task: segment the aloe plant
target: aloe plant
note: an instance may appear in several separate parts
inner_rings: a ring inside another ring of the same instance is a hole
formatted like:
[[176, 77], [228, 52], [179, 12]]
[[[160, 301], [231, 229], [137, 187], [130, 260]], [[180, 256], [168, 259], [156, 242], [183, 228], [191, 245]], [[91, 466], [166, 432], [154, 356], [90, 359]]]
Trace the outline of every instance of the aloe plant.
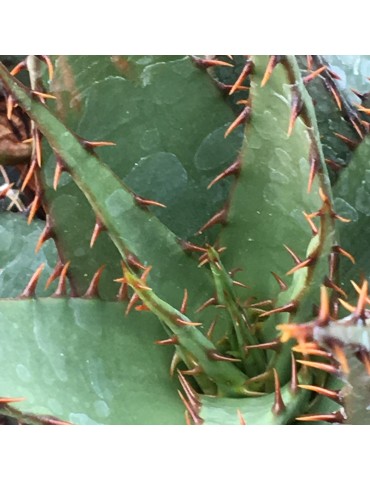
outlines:
[[[0, 214], [5, 240], [0, 308], [1, 347], [0, 412], [9, 421], [23, 423], [194, 424], [281, 424], [305, 422], [366, 423], [370, 366], [366, 279], [368, 261], [361, 239], [367, 227], [366, 151], [369, 147], [366, 105], [354, 108], [338, 85], [338, 78], [330, 63], [322, 57], [265, 56], [239, 57], [28, 57], [10, 71], [0, 64], [0, 75], [3, 91], [3, 108], [0, 112], [6, 135], [0, 157], [6, 177], [12, 164], [17, 170], [18, 187], [5, 178], [2, 193], [8, 209], [14, 195], [21, 196], [23, 207]], [[29, 72], [29, 87], [14, 78], [22, 68]], [[322, 112], [335, 112], [329, 129]], [[26, 233], [36, 254], [31, 254], [29, 242], [19, 243]], [[360, 298], [353, 307], [353, 292]]]

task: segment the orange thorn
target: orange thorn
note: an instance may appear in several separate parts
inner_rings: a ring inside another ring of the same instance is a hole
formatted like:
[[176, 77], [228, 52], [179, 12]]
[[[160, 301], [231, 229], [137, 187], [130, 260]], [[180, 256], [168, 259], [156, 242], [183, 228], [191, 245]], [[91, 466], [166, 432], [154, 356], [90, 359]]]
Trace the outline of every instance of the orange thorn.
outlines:
[[37, 211], [41, 205], [41, 196], [37, 194], [36, 194], [31, 206], [31, 207], [27, 222], [29, 226], [29, 223], [30, 225]]
[[308, 222], [312, 232], [313, 236], [317, 235], [318, 231], [318, 229], [311, 218], [306, 212], [302, 212], [307, 222]]
[[337, 344], [334, 344], [332, 348], [333, 348], [334, 355], [336, 359], [340, 364], [342, 371], [345, 375], [348, 375], [350, 371], [349, 365], [343, 349]]
[[14, 185], [14, 183], [12, 183], [5, 186], [5, 188], [1, 191], [0, 192], [0, 199], [3, 198], [5, 198], [10, 190], [11, 190]]
[[303, 360], [297, 360], [297, 362], [303, 365], [321, 370], [331, 374], [337, 374], [339, 373], [337, 368], [329, 364], [318, 362], [309, 361]]
[[215, 350], [209, 350], [207, 353], [207, 355], [210, 360], [219, 361], [237, 362], [241, 362], [241, 360], [233, 357], [225, 356], [221, 354]]
[[188, 293], [187, 289], [184, 289], [184, 294], [182, 304], [180, 310], [180, 312], [184, 314], [186, 311], [188, 299]]
[[347, 302], [343, 301], [345, 300], [339, 299], [338, 300], [345, 309], [352, 313], [354, 313], [356, 311], [356, 307], [354, 307]]
[[279, 56], [275, 55], [271, 55], [267, 66], [265, 71], [264, 76], [261, 83], [261, 87], [264, 87], [268, 81], [274, 69], [279, 62]]
[[53, 237], [53, 230], [50, 224], [49, 216], [47, 216], [47, 219], [45, 227], [40, 236], [38, 240], [37, 244], [35, 248], [35, 253], [38, 253], [43, 244], [49, 239]]
[[0, 404], [12, 403], [16, 402], [20, 402], [26, 400], [26, 398], [24, 397], [0, 397]]
[[190, 242], [182, 240], [180, 240], [180, 244], [184, 251], [198, 252], [202, 253], [207, 252], [206, 248], [202, 247], [199, 246]]
[[150, 308], [144, 304], [140, 305], [139, 305], [135, 307], [135, 310], [138, 311], [150, 311]]
[[195, 410], [200, 406], [197, 393], [184, 376], [183, 374], [184, 373], [179, 370], [177, 370], [178, 376], [180, 383], [184, 390], [190, 403]]
[[219, 181], [222, 179], [227, 177], [231, 175], [236, 175], [236, 176], [240, 173], [241, 169], [241, 161], [239, 157], [238, 159], [227, 168], [223, 171], [211, 181], [207, 187], [207, 189], [209, 189]]
[[232, 279], [232, 284], [236, 286], [239, 286], [243, 288], [248, 288], [246, 289], [250, 288], [249, 286], [239, 281], [233, 280]]
[[56, 298], [60, 297], [64, 297], [66, 294], [66, 278], [68, 269], [71, 262], [69, 260], [63, 267], [60, 274], [59, 279], [58, 285], [56, 290], [52, 297]]
[[368, 281], [364, 280], [359, 296], [358, 301], [355, 312], [355, 315], [361, 318], [364, 316], [364, 312], [368, 296]]
[[278, 275], [274, 272], [271, 271], [272, 276], [273, 275], [279, 286], [281, 291], [284, 291], [288, 289], [288, 287], [286, 283], [281, 279], [279, 275]]
[[362, 112], [368, 115], [370, 115], [370, 108], [367, 108], [361, 105], [356, 104], [355, 106], [357, 107], [358, 111]]
[[199, 313], [209, 306], [217, 304], [217, 299], [215, 297], [211, 297], [202, 304], [202, 305], [194, 312]]
[[36, 159], [38, 166], [41, 167], [42, 159], [41, 142], [39, 130], [35, 128], [33, 134], [34, 143], [35, 147]]
[[222, 66], [232, 67], [235, 65], [230, 64], [230, 63], [219, 60], [209, 59], [205, 59], [193, 56], [191, 58], [198, 67], [206, 69], [211, 67]]
[[61, 161], [58, 161], [57, 159], [55, 170], [53, 181], [53, 187], [56, 192], [60, 179], [61, 175], [65, 170], [65, 168]]
[[38, 281], [41, 274], [45, 266], [45, 263], [42, 263], [36, 270], [32, 276], [26, 287], [20, 296], [20, 298], [28, 298], [34, 296]]
[[[255, 303], [248, 305], [248, 303], [247, 302], [245, 306], [249, 307], [249, 306], [254, 308], [258, 307], [267, 306], [267, 305], [271, 306], [273, 303], [273, 301], [268, 299], [269, 300], [266, 300]], [[253, 297], [251, 298], [256, 298], [254, 297]]]
[[339, 253], [344, 256], [347, 257], [353, 264], [357, 263], [355, 261], [355, 258], [348, 252], [338, 245], [336, 245], [332, 247], [332, 249], [333, 251]]
[[246, 421], [243, 416], [240, 410], [238, 409], [237, 408], [237, 413], [240, 425], [247, 425]]
[[[350, 281], [356, 292], [359, 294], [361, 293], [361, 287], [358, 286], [360, 285], [358, 285], [352, 280]], [[367, 299], [367, 303], [370, 303], [370, 298], [368, 297]]]
[[299, 264], [294, 267], [286, 273], [286, 275], [290, 275], [302, 268], [308, 267], [309, 266], [313, 264], [315, 260], [313, 257], [309, 257], [303, 261]]
[[310, 346], [312, 342], [308, 342], [294, 347], [291, 349], [295, 352], [301, 353], [304, 355], [310, 355], [321, 356], [325, 358], [332, 359], [332, 354], [320, 349], [315, 345], [315, 347], [310, 347]]
[[143, 265], [135, 255], [131, 253], [128, 253], [126, 257], [126, 259], [129, 265], [135, 268], [145, 270], [145, 265]]
[[104, 269], [105, 269], [106, 265], [102, 265], [95, 273], [86, 292], [83, 297], [83, 298], [90, 299], [95, 298], [99, 298], [99, 294], [98, 287], [99, 282]]
[[292, 251], [288, 246], [284, 244], [284, 247], [292, 257], [297, 266], [299, 264], [303, 261]]
[[206, 334], [206, 337], [209, 339], [211, 339], [214, 332], [214, 331], [216, 324], [216, 320], [217, 319], [213, 320]]
[[200, 326], [203, 324], [198, 322], [193, 322], [186, 320], [180, 319], [182, 318], [177, 317], [174, 322], [180, 326]]
[[57, 97], [53, 95], [46, 93], [34, 90], [30, 91], [35, 95], [41, 98], [42, 99], [57, 99]]
[[320, 75], [323, 71], [327, 69], [327, 66], [323, 66], [312, 72], [308, 75], [303, 78], [303, 83], [306, 85], [315, 78]]
[[19, 63], [11, 70], [10, 74], [13, 76], [17, 75], [19, 73], [27, 67], [25, 59]]
[[154, 342], [155, 344], [163, 346], [172, 345], [178, 345], [179, 343], [177, 335], [167, 339], [162, 340], [158, 340]]
[[347, 294], [345, 293], [343, 289], [342, 289], [332, 281], [328, 278], [326, 277], [324, 281], [324, 285], [327, 287], [332, 289], [338, 293], [345, 298], [347, 298]]
[[12, 115], [14, 107], [14, 98], [10, 95], [9, 95], [6, 100], [7, 120], [11, 120]]
[[272, 412], [276, 415], [278, 415], [282, 413], [286, 408], [282, 397], [280, 383], [279, 377], [277, 372], [275, 368], [273, 370], [274, 375], [275, 389], [275, 394], [274, 403], [272, 407]]
[[351, 149], [355, 149], [358, 145], [358, 143], [351, 139], [343, 135], [338, 133], [334, 133], [335, 136], [340, 139], [348, 145]]
[[298, 387], [307, 390], [312, 391], [320, 395], [323, 395], [331, 399], [340, 403], [340, 396], [338, 392], [336, 391], [317, 386], [313, 385], [305, 385], [299, 384]]
[[329, 299], [328, 292], [325, 286], [321, 286], [320, 289], [321, 293], [320, 308], [318, 317], [316, 322], [321, 326], [326, 325], [328, 324], [330, 317], [330, 304]]
[[299, 417], [296, 417], [296, 420], [301, 421], [322, 421], [332, 423], [343, 423], [343, 421], [347, 418], [339, 411], [331, 414], [310, 414]]
[[63, 269], [63, 264], [59, 259], [53, 271], [46, 282], [45, 289], [47, 289], [55, 279], [59, 277]]
[[31, 163], [25, 178], [23, 182], [21, 187], [21, 191], [25, 191], [24, 190], [28, 184], [33, 175], [35, 171], [36, 165], [37, 164], [36, 160], [33, 160]]
[[39, 56], [42, 61], [44, 61], [47, 66], [48, 70], [49, 79], [50, 83], [53, 79], [54, 75], [54, 70], [53, 65], [49, 56], [45, 55], [41, 55]]
[[253, 63], [249, 60], [248, 60], [243, 68], [241, 73], [229, 92], [229, 95], [231, 95], [242, 86], [242, 84], [246, 79], [253, 69]]
[[128, 315], [133, 307], [140, 299], [137, 293], [133, 293], [133, 294], [127, 306], [125, 313], [125, 315]]
[[269, 316], [273, 314], [280, 313], [290, 313], [296, 310], [297, 306], [297, 302], [293, 301], [280, 307], [274, 309], [270, 311], [262, 313], [263, 314], [259, 315], [260, 318], [263, 317]]
[[247, 352], [252, 349], [259, 349], [263, 350], [270, 349], [276, 350], [279, 345], [281, 344], [280, 340], [276, 340], [274, 341], [263, 343], [252, 345], [248, 345], [244, 346], [244, 350]]
[[91, 141], [83, 140], [82, 142], [85, 147], [89, 148], [93, 148], [107, 146], [116, 146], [117, 144], [113, 142], [107, 141]]
[[183, 375], [190, 376], [196, 376], [202, 373], [203, 373], [203, 369], [199, 366], [195, 366], [194, 368], [186, 370], [184, 370], [181, 372]]
[[331, 77], [336, 80], [341, 80], [341, 77], [331, 69], [328, 68], [327, 70]]
[[119, 290], [116, 297], [118, 301], [122, 301], [127, 300], [128, 296], [128, 287], [127, 283], [123, 283], [123, 281], [120, 286]]
[[332, 85], [328, 85], [329, 88], [333, 96], [338, 107], [341, 112], [342, 109], [342, 104], [338, 91]]
[[196, 413], [185, 398], [181, 391], [179, 390], [177, 390], [180, 397], [186, 408], [186, 410], [190, 415], [192, 419], [195, 424], [201, 424], [202, 422], [202, 420]]
[[250, 115], [251, 110], [249, 105], [247, 105], [242, 111], [239, 115], [232, 123], [227, 129], [224, 135], [224, 139], [225, 138], [236, 128], [247, 121]]
[[102, 231], [106, 230], [106, 229], [102, 222], [97, 218], [91, 238], [90, 243], [90, 247], [91, 249], [94, 245], [98, 237]]
[[227, 209], [225, 206], [223, 209], [218, 212], [199, 229], [197, 233], [198, 235], [202, 234], [205, 230], [219, 223], [221, 224], [225, 224], [227, 220]]
[[332, 216], [336, 219], [344, 223], [350, 223], [351, 221], [351, 220], [338, 215], [334, 213]]
[[152, 200], [146, 199], [138, 195], [134, 194], [134, 198], [137, 203], [141, 206], [143, 207], [150, 206], [156, 206], [164, 208], [168, 208], [163, 204], [159, 202]]

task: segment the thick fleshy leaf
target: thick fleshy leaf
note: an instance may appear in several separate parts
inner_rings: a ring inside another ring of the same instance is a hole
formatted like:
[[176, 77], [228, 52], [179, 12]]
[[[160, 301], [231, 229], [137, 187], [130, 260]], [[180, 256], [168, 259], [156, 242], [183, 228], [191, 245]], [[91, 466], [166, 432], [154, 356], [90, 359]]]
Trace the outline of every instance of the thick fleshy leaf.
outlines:
[[[232, 122], [233, 115], [210, 76], [196, 67], [188, 57], [166, 56], [90, 57], [64, 56], [56, 58], [55, 78], [51, 85], [51, 91], [57, 98], [54, 109], [67, 125], [84, 138], [95, 141], [108, 140], [116, 143], [116, 147], [107, 147], [98, 151], [102, 159], [136, 194], [164, 203], [166, 208], [150, 207], [154, 214], [176, 234], [185, 239], [194, 235], [210, 214], [222, 204], [227, 194], [227, 185], [219, 185], [210, 193], [206, 187], [217, 171], [235, 156], [241, 142], [240, 131], [224, 141], [225, 124]], [[103, 233], [94, 247], [93, 255], [88, 246], [95, 219], [81, 193], [64, 174], [57, 193], [52, 190], [55, 158], [46, 158], [46, 196], [63, 257], [72, 261], [70, 271], [77, 293], [82, 294], [87, 285], [86, 280], [102, 263], [107, 265], [102, 291], [104, 298], [111, 298], [115, 295], [107, 281], [117, 275], [118, 255]], [[74, 204], [79, 208], [70, 208]]]
[[355, 293], [350, 283], [350, 280], [359, 281], [361, 275], [365, 275], [368, 279], [370, 276], [370, 257], [366, 245], [367, 239], [370, 234], [370, 172], [368, 160], [370, 155], [370, 137], [367, 137], [357, 149], [354, 154], [353, 160], [347, 168], [342, 173], [334, 189], [334, 208], [338, 214], [351, 221], [347, 223], [341, 223], [338, 225], [340, 245], [355, 258], [356, 262], [354, 265], [348, 258], [343, 258], [340, 263], [340, 276], [342, 288], [350, 295]]
[[43, 229], [43, 222], [39, 220], [35, 220], [28, 226], [26, 217], [21, 214], [6, 212], [0, 212], [0, 297], [18, 297], [23, 291], [31, 277], [37, 268], [43, 263], [45, 264], [44, 275], [38, 284], [36, 291], [37, 295], [42, 296], [46, 296], [52, 293], [52, 289], [44, 290], [45, 285], [45, 281], [54, 268], [57, 256], [55, 246], [51, 243], [45, 244], [36, 255], [35, 248], [39, 237]]
[[25, 397], [24, 401], [16, 404], [21, 411], [56, 416], [66, 421], [79, 424], [184, 424], [184, 409], [176, 390], [176, 382], [168, 375], [172, 348], [155, 345], [153, 341], [163, 338], [163, 328], [149, 315], [134, 313], [128, 318], [123, 315], [123, 304], [81, 299], [40, 299], [24, 301], [0, 300], [0, 330], [1, 334], [0, 357], [2, 372], [0, 383], [0, 397]]

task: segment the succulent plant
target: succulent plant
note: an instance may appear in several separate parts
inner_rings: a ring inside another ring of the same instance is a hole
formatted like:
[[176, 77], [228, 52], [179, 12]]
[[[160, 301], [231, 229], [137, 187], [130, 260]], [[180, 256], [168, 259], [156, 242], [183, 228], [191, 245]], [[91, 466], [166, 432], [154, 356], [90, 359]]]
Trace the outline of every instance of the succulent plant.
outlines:
[[[369, 144], [366, 93], [358, 92], [364, 103], [353, 107], [330, 61], [321, 57], [273, 56], [229, 57], [65, 57], [29, 56], [10, 71], [0, 63], [2, 91], [0, 154], [4, 183], [0, 194], [6, 201], [0, 222], [3, 237], [0, 312], [2, 375], [0, 381], [0, 411], [5, 421], [23, 423], [210, 424], [369, 423], [370, 358], [367, 279], [370, 265], [364, 243], [370, 210], [367, 163]], [[23, 68], [29, 72], [29, 87], [14, 78]]]

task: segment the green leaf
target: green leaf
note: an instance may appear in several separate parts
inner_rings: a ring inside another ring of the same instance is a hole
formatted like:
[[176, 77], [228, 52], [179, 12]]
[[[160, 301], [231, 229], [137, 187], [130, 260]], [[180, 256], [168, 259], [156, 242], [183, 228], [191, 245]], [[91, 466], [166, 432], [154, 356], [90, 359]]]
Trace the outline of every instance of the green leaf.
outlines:
[[0, 397], [26, 397], [23, 402], [17, 403], [16, 407], [22, 411], [56, 416], [64, 420], [79, 424], [101, 423], [106, 424], [184, 424], [184, 409], [176, 391], [176, 382], [168, 375], [172, 348], [153, 345], [153, 341], [163, 338], [163, 328], [149, 315], [131, 313], [130, 318], [124, 317], [122, 304], [95, 300], [71, 299], [40, 299], [22, 301], [0, 300], [0, 333], [2, 340], [0, 347], [0, 360], [2, 367], [0, 383]]
[[44, 263], [45, 265], [43, 280], [39, 282], [36, 291], [37, 295], [42, 296], [50, 295], [53, 289], [44, 290], [45, 284], [45, 280], [52, 271], [55, 265], [57, 256], [55, 246], [51, 243], [46, 243], [36, 255], [35, 248], [39, 237], [43, 229], [43, 222], [36, 219], [28, 226], [26, 218], [22, 214], [5, 212], [0, 212], [0, 219], [0, 297], [18, 297], [23, 291], [31, 277], [40, 264]]

